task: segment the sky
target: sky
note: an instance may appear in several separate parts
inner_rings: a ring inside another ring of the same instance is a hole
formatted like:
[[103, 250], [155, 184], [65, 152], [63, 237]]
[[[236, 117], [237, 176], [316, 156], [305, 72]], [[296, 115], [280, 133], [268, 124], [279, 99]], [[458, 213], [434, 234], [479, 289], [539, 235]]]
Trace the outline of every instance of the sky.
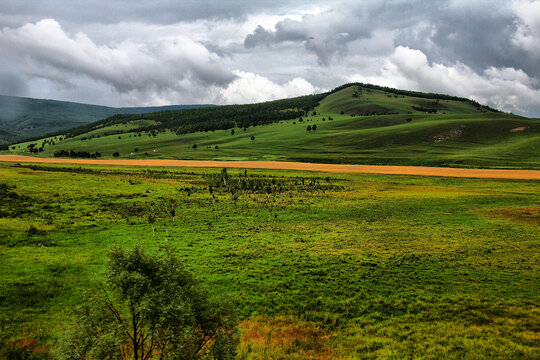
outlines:
[[0, 94], [81, 102], [112, 106], [143, 106], [177, 104], [228, 104], [251, 103], [326, 91], [348, 82], [362, 82], [411, 90], [444, 93], [470, 98], [504, 111], [540, 118], [540, 0], [491, 1], [469, 0], [318, 1], [192, 0], [188, 1], [156, 0], [152, 1], [130, 0], [86, 1], [74, 0], [0, 0]]

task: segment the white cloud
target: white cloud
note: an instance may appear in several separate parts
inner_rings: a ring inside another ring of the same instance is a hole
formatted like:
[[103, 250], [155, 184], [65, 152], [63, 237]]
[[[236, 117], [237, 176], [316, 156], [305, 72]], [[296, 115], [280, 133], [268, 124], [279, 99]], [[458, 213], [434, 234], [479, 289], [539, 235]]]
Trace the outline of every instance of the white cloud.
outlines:
[[522, 113], [539, 110], [538, 98], [540, 97], [540, 91], [531, 86], [533, 82], [531, 78], [521, 70], [512, 68], [501, 68], [489, 67], [482, 73], [477, 73], [469, 67], [459, 62], [451, 64], [429, 63], [426, 55], [419, 50], [398, 45], [391, 56], [380, 60], [382, 66], [378, 69], [372, 68], [370, 74], [353, 74], [350, 79], [354, 81], [368, 82], [386, 86], [414, 90], [445, 93], [473, 99], [481, 103], [488, 104], [504, 111]]
[[234, 75], [223, 67], [218, 56], [210, 52], [202, 45], [183, 35], [173, 34], [156, 38], [151, 42], [141, 42], [126, 40], [114, 45], [98, 45], [84, 33], [80, 32], [71, 36], [64, 31], [57, 21], [50, 19], [46, 19], [33, 24], [27, 24], [16, 29], [4, 28], [0, 33], [0, 46], [16, 53], [27, 62], [27, 72], [32, 76], [45, 78], [55, 81], [70, 83], [73, 76], [84, 76], [101, 81], [114, 87], [119, 93], [142, 92], [158, 89], [165, 90], [185, 90], [185, 82], [189, 79], [189, 86], [220, 86], [225, 85], [234, 79]]
[[252, 103], [279, 99], [305, 95], [314, 93], [320, 90], [316, 88], [303, 78], [295, 78], [281, 85], [274, 82], [265, 77], [252, 73], [239, 71], [235, 71], [237, 78], [224, 89], [221, 92], [225, 104], [233, 104]]
[[[297, 77], [279, 84], [259, 74], [243, 71], [230, 71], [225, 66], [234, 64], [208, 50], [201, 42], [210, 40], [211, 34], [215, 32], [215, 41], [225, 45], [237, 27], [229, 19], [216, 24], [214, 30], [209, 31], [204, 21], [189, 24], [183, 23], [163, 26], [126, 23], [105, 26], [115, 36], [116, 42], [99, 45], [83, 31], [70, 36], [54, 19], [46, 19], [33, 24], [27, 24], [16, 29], [6, 28], [0, 31], [0, 47], [7, 48], [12, 55], [24, 60], [26, 74], [33, 84], [39, 84], [40, 89], [34, 93], [43, 95], [52, 92], [83, 99], [91, 97], [102, 104], [132, 106], [184, 103], [249, 103], [302, 95], [315, 92], [316, 88], [303, 78]], [[100, 31], [88, 30], [96, 37], [104, 40], [106, 31], [100, 27]], [[270, 23], [284, 20], [284, 15], [266, 20]], [[236, 35], [241, 42], [245, 34]], [[116, 103], [110, 103], [111, 96], [115, 97]], [[139, 34], [134, 31], [138, 27], [143, 31]], [[183, 34], [193, 34], [189, 38]]]

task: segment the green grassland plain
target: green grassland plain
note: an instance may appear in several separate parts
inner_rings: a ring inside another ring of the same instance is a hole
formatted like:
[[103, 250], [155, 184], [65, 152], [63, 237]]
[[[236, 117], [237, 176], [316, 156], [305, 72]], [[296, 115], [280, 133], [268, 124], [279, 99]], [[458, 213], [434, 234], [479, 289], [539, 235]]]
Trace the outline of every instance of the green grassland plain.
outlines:
[[[266, 160], [337, 163], [497, 168], [540, 169], [540, 120], [476, 108], [467, 102], [450, 100], [434, 100], [388, 93], [380, 90], [363, 89], [355, 98], [356, 86], [350, 86], [324, 98], [314, 112], [300, 119], [292, 119], [267, 125], [253, 126], [246, 129], [238, 128], [177, 135], [174, 128], [153, 134], [137, 131], [138, 127], [151, 125], [151, 119], [113, 125], [60, 141], [56, 140], [54, 145], [46, 144], [37, 156], [52, 157], [56, 150], [98, 152], [105, 158], [110, 158], [117, 151], [122, 159], [159, 158], [209, 160]], [[28, 154], [28, 142], [10, 146], [10, 150], [2, 153]], [[437, 114], [429, 114], [416, 109], [426, 105], [437, 110]], [[307, 127], [317, 126], [316, 131], [307, 131]], [[32, 141], [39, 147], [44, 140]]]
[[[242, 319], [239, 359], [394, 359], [398, 358], [457, 359], [534, 359], [538, 355], [540, 322], [539, 295], [540, 182], [531, 180], [489, 180], [387, 175], [333, 174], [293, 171], [228, 169], [227, 187], [221, 187], [220, 169], [131, 168], [127, 167], [1, 163], [0, 168], [0, 335], [4, 353], [29, 351], [37, 358], [46, 358], [72, 318], [70, 310], [84, 299], [84, 292], [102, 277], [107, 251], [114, 245], [129, 247], [140, 243], [152, 252], [167, 244], [173, 246], [185, 263], [216, 295], [235, 298]], [[157, 217], [154, 225], [147, 221], [150, 211]]]

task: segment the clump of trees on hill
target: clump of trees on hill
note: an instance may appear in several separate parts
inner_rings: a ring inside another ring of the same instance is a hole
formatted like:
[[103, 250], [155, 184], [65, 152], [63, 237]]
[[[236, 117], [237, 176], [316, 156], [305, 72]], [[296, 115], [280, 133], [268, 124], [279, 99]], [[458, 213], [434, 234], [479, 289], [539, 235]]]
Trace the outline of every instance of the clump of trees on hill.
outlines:
[[412, 106], [413, 109], [417, 111], [429, 113], [437, 113], [437, 109], [421, 106]]
[[281, 121], [293, 119], [306, 115], [316, 107], [327, 94], [318, 94], [254, 104], [219, 106], [165, 111], [143, 114], [119, 114], [100, 121], [71, 129], [62, 133], [67, 137], [74, 137], [101, 128], [131, 121], [145, 119], [153, 120], [157, 123], [138, 129], [153, 134], [167, 130], [173, 131], [178, 134], [192, 133], [194, 132], [233, 129], [237, 127], [245, 130], [251, 126], [264, 125]]
[[101, 153], [97, 152], [92, 153], [85, 151], [64, 150], [54, 151], [54, 157], [59, 157], [80, 158], [91, 158], [93, 159], [98, 158], [102, 156]]

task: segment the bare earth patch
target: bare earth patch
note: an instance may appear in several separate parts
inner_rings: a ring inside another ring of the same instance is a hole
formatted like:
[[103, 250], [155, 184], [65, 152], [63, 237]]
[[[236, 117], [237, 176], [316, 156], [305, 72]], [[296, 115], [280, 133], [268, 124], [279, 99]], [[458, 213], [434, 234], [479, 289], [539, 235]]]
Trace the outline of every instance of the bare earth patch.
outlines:
[[509, 131], [513, 133], [518, 132], [522, 132], [527, 128], [525, 127], [517, 127], [512, 129]]
[[448, 141], [452, 141], [458, 139], [463, 134], [463, 130], [461, 129], [454, 129], [447, 131], [437, 135], [433, 137], [435, 143], [440, 143]]
[[534, 207], [518, 208], [503, 208], [495, 209], [487, 211], [487, 214], [493, 217], [499, 217], [516, 221], [521, 221], [538, 224], [540, 225], [540, 206], [532, 206]]

